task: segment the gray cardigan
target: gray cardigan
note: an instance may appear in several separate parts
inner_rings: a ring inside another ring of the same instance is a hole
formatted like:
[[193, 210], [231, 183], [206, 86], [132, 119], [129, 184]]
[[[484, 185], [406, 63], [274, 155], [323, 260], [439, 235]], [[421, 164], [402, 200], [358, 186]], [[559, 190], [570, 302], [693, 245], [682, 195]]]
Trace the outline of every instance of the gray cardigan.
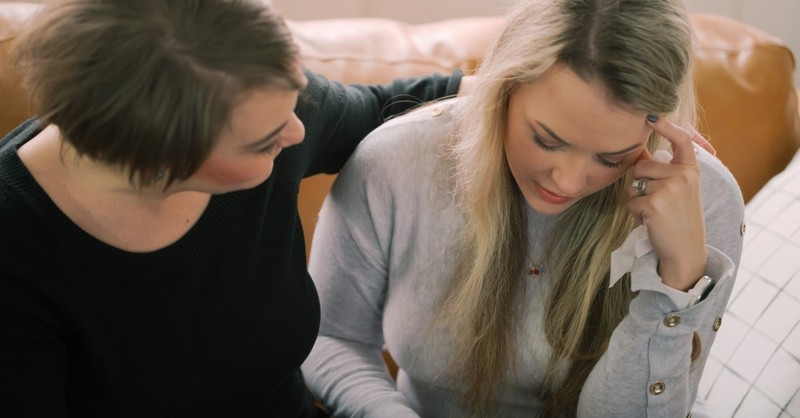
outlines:
[[[443, 148], [455, 125], [460, 99], [453, 99], [421, 109], [384, 125], [366, 139], [343, 169], [324, 205], [314, 238], [309, 268], [321, 298], [322, 322], [317, 342], [303, 369], [311, 390], [332, 408], [335, 416], [404, 417], [468, 417], [458, 402], [459, 383], [446, 379], [451, 353], [445, 329], [430, 323], [453, 265], [455, 246], [465, 221], [453, 203], [447, 164], [442, 157]], [[586, 381], [579, 401], [579, 417], [684, 417], [690, 411], [708, 352], [732, 288], [742, 249], [743, 200], [734, 179], [718, 160], [703, 151], [698, 153], [709, 256], [706, 273], [717, 282], [707, 299], [688, 309], [679, 309], [665, 291], [643, 289], [631, 302], [629, 315], [615, 329], [608, 349]], [[513, 368], [509, 366], [498, 397], [501, 417], [537, 417], [542, 401], [536, 396], [550, 353], [541, 322], [553, 272], [537, 276], [525, 276], [525, 294], [520, 305]], [[532, 261], [542, 254], [543, 237], [556, 218], [528, 210], [529, 254]], [[656, 256], [652, 252], [636, 261], [632, 273], [633, 280], [658, 281]], [[385, 345], [401, 368], [396, 383], [388, 376], [380, 352]], [[692, 334], [697, 332], [703, 344], [700, 358], [691, 363]]]

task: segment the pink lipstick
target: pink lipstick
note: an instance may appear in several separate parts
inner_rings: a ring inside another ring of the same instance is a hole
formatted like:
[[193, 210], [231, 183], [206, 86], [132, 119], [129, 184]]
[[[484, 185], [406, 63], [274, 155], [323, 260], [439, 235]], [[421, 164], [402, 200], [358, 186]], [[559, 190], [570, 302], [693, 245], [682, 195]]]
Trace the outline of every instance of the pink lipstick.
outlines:
[[533, 181], [535, 188], [541, 199], [548, 203], [556, 205], [560, 205], [569, 202], [573, 198], [561, 196], [553, 193], [539, 184], [540, 183]]

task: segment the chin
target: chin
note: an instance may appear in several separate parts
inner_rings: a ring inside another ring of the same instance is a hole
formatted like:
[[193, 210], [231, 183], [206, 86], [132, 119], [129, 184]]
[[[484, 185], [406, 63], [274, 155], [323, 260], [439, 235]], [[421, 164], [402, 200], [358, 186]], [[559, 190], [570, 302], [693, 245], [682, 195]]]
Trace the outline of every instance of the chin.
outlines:
[[530, 208], [536, 212], [545, 215], [559, 215], [568, 209], [578, 201], [574, 200], [561, 204], [555, 204], [547, 202], [538, 197], [526, 197], [526, 201]]
[[206, 188], [206, 192], [213, 194], [223, 194], [235, 192], [245, 190], [251, 189], [256, 187], [263, 183], [269, 177], [266, 177], [262, 179], [256, 179], [237, 182], [233, 183], [234, 182], [218, 183], [213, 186]]
[[558, 215], [562, 213], [572, 205], [562, 205], [542, 204], [540, 201], [540, 204], [528, 204], [535, 212], [546, 215]]
[[268, 180], [271, 174], [271, 169], [270, 171], [261, 175], [257, 177], [246, 180], [239, 181], [234, 185], [228, 186], [230, 192], [235, 191], [251, 189], [256, 187]]
[[254, 180], [242, 183], [235, 187], [234, 187], [232, 191], [235, 191], [246, 190], [254, 188], [260, 185], [265, 182], [268, 178], [269, 177], [264, 177], [266, 178]]

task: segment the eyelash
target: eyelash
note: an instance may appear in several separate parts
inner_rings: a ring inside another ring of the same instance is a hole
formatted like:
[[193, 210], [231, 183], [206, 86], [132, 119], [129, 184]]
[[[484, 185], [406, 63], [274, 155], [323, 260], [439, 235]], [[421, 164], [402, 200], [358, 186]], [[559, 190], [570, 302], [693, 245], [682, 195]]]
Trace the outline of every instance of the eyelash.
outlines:
[[[546, 152], [554, 152], [560, 149], [563, 146], [551, 146], [544, 143], [542, 139], [538, 134], [534, 134], [533, 137], [535, 143]], [[624, 163], [625, 159], [613, 163], [598, 157], [597, 159], [599, 163], [606, 167], [613, 169], [617, 169], [621, 167]]]
[[542, 139], [538, 134], [533, 134], [533, 138], [536, 144], [545, 151], [548, 152], [553, 152], [559, 149], [561, 147], [559, 146], [551, 146], [544, 143]]
[[598, 157], [598, 161], [603, 165], [606, 167], [613, 169], [617, 169], [621, 167], [624, 163], [626, 159], [623, 159], [618, 162], [613, 163]]
[[275, 144], [272, 144], [256, 151], [260, 154], [269, 154], [279, 145]]

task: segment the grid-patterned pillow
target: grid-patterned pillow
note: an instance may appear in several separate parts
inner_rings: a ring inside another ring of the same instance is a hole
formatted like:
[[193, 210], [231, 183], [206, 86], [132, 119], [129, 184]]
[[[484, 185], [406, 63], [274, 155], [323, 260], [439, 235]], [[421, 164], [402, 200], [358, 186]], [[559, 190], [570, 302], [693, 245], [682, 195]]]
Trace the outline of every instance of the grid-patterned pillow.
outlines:
[[741, 265], [731, 299], [705, 369], [698, 394], [706, 398], [707, 406], [720, 418], [757, 418], [761, 417], [800, 418], [800, 153], [798, 153], [788, 167], [768, 183], [746, 206], [747, 230], [745, 236]]

